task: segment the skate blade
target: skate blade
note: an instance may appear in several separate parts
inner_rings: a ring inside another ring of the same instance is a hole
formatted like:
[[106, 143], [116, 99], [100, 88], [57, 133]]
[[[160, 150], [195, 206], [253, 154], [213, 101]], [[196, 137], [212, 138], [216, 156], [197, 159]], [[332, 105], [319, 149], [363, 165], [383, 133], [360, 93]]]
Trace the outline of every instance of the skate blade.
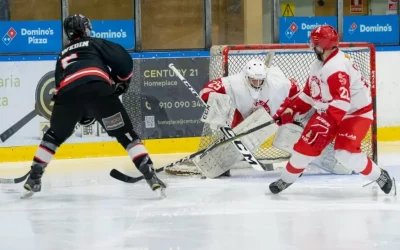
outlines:
[[397, 196], [397, 188], [395, 178], [392, 178], [392, 180], [393, 184], [392, 189], [394, 189], [394, 196]]
[[166, 198], [165, 189], [161, 187], [155, 190], [155, 191], [160, 198]]
[[32, 197], [33, 196], [35, 192], [31, 191], [26, 191], [26, 192], [22, 194], [20, 198], [22, 199], [26, 199]]

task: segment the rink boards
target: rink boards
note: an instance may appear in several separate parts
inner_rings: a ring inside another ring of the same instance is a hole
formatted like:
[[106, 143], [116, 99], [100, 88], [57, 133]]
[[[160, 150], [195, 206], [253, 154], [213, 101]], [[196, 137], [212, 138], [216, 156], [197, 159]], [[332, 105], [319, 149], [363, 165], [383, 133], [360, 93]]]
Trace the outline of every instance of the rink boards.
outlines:
[[[54, 63], [54, 58], [47, 56], [36, 60], [32, 60], [20, 57], [20, 61], [9, 61], [1, 57], [0, 64], [6, 70], [0, 71], [0, 119], [0, 134], [4, 131], [31, 112], [37, 101], [41, 99], [35, 95], [37, 84], [44, 77]], [[395, 82], [400, 78], [397, 68], [400, 62], [400, 52], [398, 47], [392, 47], [390, 51], [377, 51], [377, 90], [378, 142], [385, 142], [400, 141], [400, 120], [395, 107], [400, 105], [400, 100], [395, 93], [400, 93], [400, 83]], [[45, 117], [37, 115], [13, 136], [5, 142], [0, 141], [0, 162], [19, 161], [31, 160], [40, 141], [41, 136], [48, 123]], [[93, 157], [124, 156], [126, 152], [114, 139], [108, 138], [106, 134], [98, 128], [92, 132], [97, 134], [83, 138], [77, 135], [66, 143], [57, 151], [56, 158], [63, 159]], [[187, 153], [197, 151], [200, 139], [197, 129], [202, 125], [185, 126], [181, 124], [174, 125], [183, 129], [196, 126], [196, 131], [181, 135], [177, 134], [173, 135], [158, 135], [158, 137], [167, 139], [156, 139], [157, 135], [150, 139], [144, 139], [144, 143], [151, 154]], [[181, 61], [187, 66], [186, 73], [188, 77], [193, 73], [193, 79], [198, 75], [204, 74], [204, 67], [195, 68], [194, 66], [204, 64], [186, 64], [189, 61]], [[152, 88], [157, 81], [160, 73], [166, 73], [160, 70], [152, 71], [150, 65], [145, 72], [139, 71], [152, 80]], [[179, 119], [176, 114], [185, 113], [183, 108], [188, 100], [178, 104], [178, 111], [166, 111], [176, 113], [167, 113], [164, 119], [171, 118]], [[156, 131], [146, 124], [145, 133], [145, 138], [151, 138]], [[198, 59], [200, 55], [204, 57], [204, 53], [190, 52], [187, 57]], [[167, 52], [170, 61], [175, 60], [183, 54], [177, 55]], [[152, 112], [155, 106], [145, 104], [146, 112]], [[153, 69], [160, 69], [162, 60], [158, 59]], [[194, 103], [189, 104], [197, 106], [192, 109], [186, 109], [187, 114], [191, 110], [198, 112], [199, 107]], [[174, 83], [170, 81], [159, 82], [166, 85]], [[194, 120], [180, 120], [187, 123]], [[143, 121], [147, 115], [143, 114]], [[160, 55], [148, 55], [156, 57]], [[168, 95], [177, 94], [172, 92]], [[164, 106], [170, 103], [163, 103]], [[179, 92], [187, 93], [183, 90]], [[161, 113], [159, 117], [164, 117]], [[31, 71], [35, 71], [34, 75]]]

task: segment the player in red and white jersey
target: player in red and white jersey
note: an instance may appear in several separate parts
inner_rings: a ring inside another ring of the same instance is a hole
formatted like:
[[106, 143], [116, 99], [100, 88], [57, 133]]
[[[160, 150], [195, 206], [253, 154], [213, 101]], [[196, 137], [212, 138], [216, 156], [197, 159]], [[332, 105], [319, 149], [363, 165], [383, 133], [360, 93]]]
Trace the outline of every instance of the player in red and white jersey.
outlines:
[[[267, 67], [261, 60], [255, 59], [250, 59], [246, 64], [241, 72], [236, 74], [209, 81], [203, 88], [200, 93], [201, 98], [207, 102], [211, 93], [226, 94], [232, 102], [230, 107], [223, 106], [216, 109], [223, 109], [230, 110], [231, 108], [235, 109], [234, 116], [230, 127], [234, 128], [247, 118], [257, 109], [263, 107], [271, 117], [275, 114], [285, 100], [291, 100], [297, 96], [301, 90], [295, 79], [288, 79], [280, 68], [275, 66]], [[351, 172], [344, 168], [334, 157], [333, 145], [330, 145], [319, 158], [311, 162], [310, 166], [319, 168], [329, 173], [338, 174], [351, 174]], [[309, 111], [295, 116], [295, 121], [301, 123], [308, 119], [314, 110]], [[289, 145], [287, 136], [276, 136], [275, 138], [283, 138], [283, 145]], [[259, 140], [266, 140], [269, 136], [262, 134], [253, 135], [261, 138]], [[292, 148], [286, 148], [277, 147], [291, 154]], [[221, 120], [226, 121], [229, 118], [224, 118], [220, 119], [221, 115], [217, 115], [217, 120]], [[276, 134], [283, 135], [283, 126]], [[296, 132], [303, 129], [297, 126]], [[224, 126], [225, 122], [221, 122], [219, 126]], [[208, 117], [215, 117], [209, 113]], [[227, 171], [225, 175], [230, 175]], [[295, 139], [290, 141], [294, 143]], [[293, 134], [292, 130], [289, 134]], [[210, 118], [214, 122], [216, 121]]]
[[290, 186], [303, 172], [305, 168], [315, 157], [319, 156], [324, 148], [335, 139], [335, 157], [345, 167], [363, 175], [372, 181], [377, 183], [385, 194], [389, 194], [394, 185], [387, 171], [380, 168], [361, 151], [361, 143], [370, 128], [373, 121], [373, 109], [371, 101], [371, 91], [368, 83], [348, 56], [338, 48], [338, 33], [334, 28], [328, 25], [315, 28], [311, 33], [311, 45], [318, 59], [310, 66], [310, 74], [303, 92], [293, 99], [285, 101], [273, 117], [280, 120], [279, 125], [291, 123], [297, 113], [303, 113], [314, 107], [317, 111], [310, 119], [304, 129], [300, 138], [293, 148], [295, 152], [290, 159], [279, 180], [271, 184], [269, 188], [272, 193], [278, 193]]
[[201, 98], [207, 102], [210, 93], [215, 92], [222, 94], [227, 94], [232, 100], [235, 110], [234, 116], [231, 127], [235, 127], [257, 109], [261, 106], [265, 108], [270, 115], [274, 115], [282, 103], [287, 98], [293, 98], [300, 92], [300, 88], [294, 79], [288, 80], [280, 68], [272, 66], [268, 67], [260, 60], [256, 59], [252, 59], [245, 64], [244, 70], [239, 73], [209, 81], [203, 88], [200, 93]]

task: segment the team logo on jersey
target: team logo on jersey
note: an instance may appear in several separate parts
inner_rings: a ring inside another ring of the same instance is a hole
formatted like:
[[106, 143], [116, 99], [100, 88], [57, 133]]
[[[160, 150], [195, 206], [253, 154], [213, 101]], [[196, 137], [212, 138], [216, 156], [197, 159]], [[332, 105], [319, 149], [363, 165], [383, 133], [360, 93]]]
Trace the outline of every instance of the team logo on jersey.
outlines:
[[316, 76], [312, 76], [311, 80], [310, 81], [310, 89], [311, 95], [314, 100], [321, 100], [322, 98], [321, 90], [320, 81]]
[[269, 100], [265, 101], [266, 102], [259, 100], [255, 102], [254, 101], [253, 108], [253, 112], [261, 106], [262, 107], [269, 113], [267, 114], [271, 114], [270, 107], [268, 105]]
[[347, 84], [347, 80], [345, 76], [346, 75], [344, 75], [341, 73], [338, 74], [339, 81], [342, 85], [346, 85]]
[[354, 21], [350, 26], [348, 32], [349, 30], [350, 35], [351, 33], [352, 35], [357, 28], [357, 25]]
[[2, 40], [5, 45], [9, 45], [15, 37], [17, 34], [17, 33], [14, 28], [11, 27], [6, 33], [3, 37]]
[[294, 22], [293, 21], [286, 31], [285, 34], [289, 40], [290, 39], [292, 38], [292, 37], [298, 29], [298, 27], [296, 23]]

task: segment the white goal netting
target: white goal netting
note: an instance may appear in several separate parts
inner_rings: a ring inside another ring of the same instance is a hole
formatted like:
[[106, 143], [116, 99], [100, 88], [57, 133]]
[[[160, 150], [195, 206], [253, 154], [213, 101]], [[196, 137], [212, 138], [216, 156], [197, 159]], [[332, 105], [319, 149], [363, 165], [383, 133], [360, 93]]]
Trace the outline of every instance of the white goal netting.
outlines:
[[[272, 61], [272, 65], [280, 67], [287, 77], [296, 79], [298, 83], [304, 86], [308, 75], [310, 65], [316, 58], [315, 54], [311, 51], [308, 44], [264, 44], [260, 45], [253, 45], [213, 46], [210, 51], [210, 61], [209, 70], [210, 80], [240, 72], [247, 61], [253, 58], [257, 58], [265, 62], [268, 52], [274, 51], [275, 53]], [[376, 113], [375, 95], [375, 49], [373, 45], [365, 43], [341, 43], [340, 48], [350, 56], [360, 71], [363, 76], [371, 85], [371, 94], [373, 98], [373, 104]], [[273, 137], [267, 139], [264, 143], [255, 153], [256, 158], [263, 162], [278, 162], [286, 160], [290, 155], [287, 153], [272, 146]], [[362, 150], [377, 163], [376, 140], [376, 122], [374, 122], [368, 134], [362, 144]], [[198, 150], [201, 150], [206, 148], [223, 135], [220, 132], [211, 130], [209, 125], [205, 124], [203, 130]], [[176, 166], [166, 171], [171, 174], [197, 174], [199, 173], [195, 166], [188, 161], [180, 166]], [[247, 166], [245, 163], [240, 166]]]

